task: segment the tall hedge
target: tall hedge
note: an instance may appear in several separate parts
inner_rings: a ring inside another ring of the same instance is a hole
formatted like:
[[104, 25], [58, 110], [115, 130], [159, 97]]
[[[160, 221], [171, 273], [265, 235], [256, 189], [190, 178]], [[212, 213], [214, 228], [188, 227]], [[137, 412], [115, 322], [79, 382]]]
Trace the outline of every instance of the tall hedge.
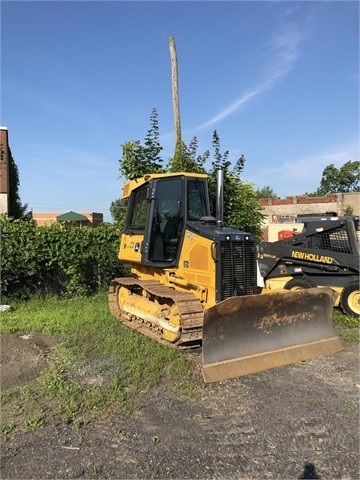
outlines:
[[89, 227], [77, 228], [79, 227], [57, 223], [50, 226], [38, 227], [33, 220], [15, 220], [1, 215], [0, 222], [1, 235], [0, 254], [0, 280], [1, 294], [3, 298], [28, 298], [33, 295], [55, 294], [65, 296], [90, 295], [108, 284], [111, 278], [127, 274], [128, 268], [117, 259], [121, 232], [117, 226], [105, 223], [95, 228]]

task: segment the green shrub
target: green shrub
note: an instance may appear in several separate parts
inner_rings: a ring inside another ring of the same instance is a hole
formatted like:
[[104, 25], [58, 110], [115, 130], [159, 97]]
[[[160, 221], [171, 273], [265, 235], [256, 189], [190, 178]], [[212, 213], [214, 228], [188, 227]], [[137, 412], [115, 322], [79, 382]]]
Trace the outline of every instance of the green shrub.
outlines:
[[1, 258], [0, 267], [2, 296], [6, 298], [28, 298], [34, 295], [45, 295], [52, 294], [64, 296], [88, 295], [96, 292], [108, 284], [111, 278], [120, 275], [126, 275], [127, 267], [117, 259], [121, 232], [116, 225], [105, 223], [95, 228], [89, 227], [80, 228], [57, 223], [50, 226], [38, 227], [33, 220], [15, 220], [3, 215], [0, 217], [1, 237]]

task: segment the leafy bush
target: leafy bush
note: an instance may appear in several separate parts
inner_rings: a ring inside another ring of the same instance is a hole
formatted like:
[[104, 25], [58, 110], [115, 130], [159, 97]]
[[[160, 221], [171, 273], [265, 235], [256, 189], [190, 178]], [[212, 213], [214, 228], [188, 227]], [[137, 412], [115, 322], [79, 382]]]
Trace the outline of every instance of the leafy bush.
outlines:
[[126, 275], [127, 267], [117, 259], [120, 239], [120, 231], [117, 226], [105, 223], [95, 228], [89, 227], [80, 228], [57, 223], [50, 226], [37, 227], [33, 220], [15, 220], [2, 215], [0, 219], [1, 237], [1, 260], [0, 264], [1, 280], [1, 294], [7, 298], [28, 298], [33, 295], [57, 294], [63, 296], [72, 296], [92, 294], [108, 284], [111, 278], [118, 275]]

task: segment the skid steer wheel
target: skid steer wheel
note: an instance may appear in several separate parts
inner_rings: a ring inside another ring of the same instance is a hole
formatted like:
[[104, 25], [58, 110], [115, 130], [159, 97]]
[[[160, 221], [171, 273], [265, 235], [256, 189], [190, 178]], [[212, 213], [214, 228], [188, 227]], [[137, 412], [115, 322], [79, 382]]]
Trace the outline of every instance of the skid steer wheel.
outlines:
[[341, 299], [340, 303], [341, 309], [347, 315], [356, 317], [360, 315], [360, 297], [359, 282], [352, 282], [345, 287], [341, 295]]
[[284, 287], [284, 289], [291, 290], [298, 290], [310, 288], [315, 288], [317, 285], [313, 282], [311, 280], [302, 278], [297, 278], [299, 279], [293, 279], [286, 283]]

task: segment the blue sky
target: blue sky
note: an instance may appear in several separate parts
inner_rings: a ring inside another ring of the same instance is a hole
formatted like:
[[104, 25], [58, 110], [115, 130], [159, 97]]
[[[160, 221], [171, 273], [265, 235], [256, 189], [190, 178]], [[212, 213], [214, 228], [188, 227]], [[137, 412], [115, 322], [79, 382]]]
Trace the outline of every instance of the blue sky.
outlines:
[[312, 192], [319, 186], [323, 169], [332, 162], [337, 168], [349, 160], [359, 160], [359, 2], [345, 1], [197, 1], [59, 1], [1, 1], [1, 125], [8, 127], [10, 148], [20, 173], [20, 198], [35, 211], [80, 211], [103, 212], [105, 220], [110, 221], [109, 205], [120, 196], [123, 182], [118, 171], [122, 143], [131, 140], [144, 140], [150, 125], [150, 117], [153, 107], [157, 109], [163, 158], [166, 164], [174, 150], [174, 128], [171, 89], [171, 67], [168, 37], [175, 37], [178, 61], [180, 105], [183, 139], [187, 144], [196, 135], [199, 145], [198, 154], [212, 148], [212, 133], [215, 128], [219, 133], [222, 150], [229, 150], [233, 163], [244, 153], [247, 162], [241, 179], [254, 183], [255, 188], [269, 186], [281, 197]]

